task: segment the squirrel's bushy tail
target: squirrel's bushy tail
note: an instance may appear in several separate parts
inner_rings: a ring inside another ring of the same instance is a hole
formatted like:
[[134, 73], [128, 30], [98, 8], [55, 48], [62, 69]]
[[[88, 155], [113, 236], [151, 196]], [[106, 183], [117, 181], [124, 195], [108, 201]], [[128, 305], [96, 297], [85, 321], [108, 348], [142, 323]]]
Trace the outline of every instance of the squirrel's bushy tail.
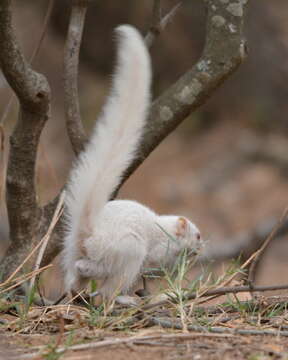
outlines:
[[75, 259], [79, 255], [78, 242], [83, 234], [90, 234], [98, 214], [105, 205], [121, 181], [122, 175], [133, 159], [142, 134], [150, 101], [151, 66], [148, 51], [142, 38], [136, 29], [128, 25], [121, 25], [116, 30], [118, 41], [118, 52], [116, 69], [113, 80], [112, 89], [107, 101], [94, 129], [90, 140], [85, 149], [80, 155], [72, 170], [67, 188], [65, 201], [67, 216], [67, 232], [64, 243], [64, 265], [66, 274], [72, 271]]

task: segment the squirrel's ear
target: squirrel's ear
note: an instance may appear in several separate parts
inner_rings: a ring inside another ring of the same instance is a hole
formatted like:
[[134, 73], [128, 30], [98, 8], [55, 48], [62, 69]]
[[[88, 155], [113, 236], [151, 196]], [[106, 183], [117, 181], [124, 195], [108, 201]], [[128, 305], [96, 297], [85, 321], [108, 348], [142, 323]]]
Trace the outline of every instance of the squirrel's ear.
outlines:
[[184, 217], [180, 217], [177, 219], [176, 228], [176, 236], [184, 237], [186, 233], [188, 225], [188, 220]]

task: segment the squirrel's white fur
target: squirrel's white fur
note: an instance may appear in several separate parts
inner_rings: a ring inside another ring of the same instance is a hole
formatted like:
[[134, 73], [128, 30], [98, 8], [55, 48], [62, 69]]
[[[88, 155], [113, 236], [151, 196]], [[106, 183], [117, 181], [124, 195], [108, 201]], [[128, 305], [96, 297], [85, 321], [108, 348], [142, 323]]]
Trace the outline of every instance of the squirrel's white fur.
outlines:
[[[144, 264], [170, 264], [184, 247], [192, 248], [197, 246], [200, 234], [196, 226], [183, 217], [173, 216], [159, 216], [145, 206], [133, 201], [122, 200], [108, 201], [121, 181], [121, 176], [133, 159], [142, 134], [150, 101], [151, 64], [148, 52], [141, 36], [135, 28], [124, 24], [116, 29], [118, 36], [118, 60], [111, 93], [92, 134], [90, 141], [72, 169], [66, 193], [65, 206], [67, 214], [67, 230], [64, 242], [63, 259], [66, 291], [79, 290], [92, 278], [103, 281], [99, 292], [105, 297], [110, 297], [117, 291], [125, 292], [129, 289], [138, 276]], [[176, 241], [170, 241], [167, 233], [174, 237]]]

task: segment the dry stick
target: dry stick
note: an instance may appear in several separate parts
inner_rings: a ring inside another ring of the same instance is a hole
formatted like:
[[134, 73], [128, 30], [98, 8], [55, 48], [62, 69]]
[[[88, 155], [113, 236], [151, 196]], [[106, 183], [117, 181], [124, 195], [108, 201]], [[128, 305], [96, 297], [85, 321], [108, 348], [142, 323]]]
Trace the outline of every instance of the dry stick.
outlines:
[[[44, 39], [47, 29], [50, 18], [54, 4], [54, 0], [49, 0], [49, 1], [44, 20], [42, 29], [38, 43], [35, 48], [29, 60], [30, 64], [32, 64], [38, 55]], [[14, 101], [16, 97], [13, 92], [9, 99], [7, 106], [6, 106], [0, 119], [0, 124], [4, 124], [9, 114]]]
[[278, 231], [283, 224], [287, 217], [288, 213], [288, 207], [286, 207], [281, 217], [278, 222], [274, 227], [272, 231], [257, 251], [255, 256], [250, 265], [249, 270], [248, 278], [248, 282], [251, 288], [254, 288], [254, 283], [256, 275], [257, 266], [259, 263], [260, 259], [268, 245], [269, 245], [271, 241], [275, 236]]
[[[27, 276], [31, 275], [31, 273], [26, 273], [24, 274], [23, 274], [17, 277], [12, 280], [14, 283], [18, 282], [22, 280], [25, 281], [22, 279], [26, 279]], [[0, 289], [4, 286], [10, 285], [6, 283], [6, 281], [0, 284]]]
[[[257, 255], [257, 251], [253, 253], [244, 264], [241, 265], [240, 270], [242, 270], [246, 268], [253, 260]], [[223, 287], [230, 283], [238, 274], [239, 276], [240, 271], [237, 271], [224, 281], [223, 280], [222, 287]], [[215, 294], [200, 302], [200, 303], [204, 303], [208, 301], [212, 300], [224, 294]], [[205, 296], [206, 290], [204, 290], [203, 294], [200, 296], [199, 297]], [[251, 286], [249, 286], [250, 291], [251, 290]], [[247, 289], [246, 291], [248, 291]]]
[[85, 20], [87, 10], [90, 0], [71, 0], [72, 6], [68, 31], [64, 53], [64, 84], [66, 123], [68, 135], [75, 155], [78, 155], [84, 148], [87, 138], [81, 118], [78, 91], [78, 76], [79, 54]]
[[14, 277], [21, 269], [25, 264], [32, 256], [38, 249], [43, 243], [43, 242], [46, 241], [45, 235], [34, 248], [26, 257], [24, 260], [15, 270], [4, 282], [0, 284], [0, 287], [4, 286], [10, 282], [11, 282]]
[[219, 296], [231, 293], [248, 292], [246, 291], [257, 292], [257, 291], [261, 292], [279, 290], [288, 289], [288, 284], [285, 284], [281, 285], [275, 285], [259, 286], [255, 286], [252, 290], [249, 285], [243, 286], [227, 287], [223, 287], [206, 291], [204, 294], [199, 295], [197, 292], [189, 294], [185, 297], [185, 299], [190, 300], [192, 300], [199, 297], [207, 296], [211, 296], [215, 295]]
[[159, 0], [155, 0], [154, 3], [153, 8], [153, 12], [152, 23], [146, 36], [145, 37], [145, 41], [147, 48], [151, 47], [156, 38], [158, 37], [161, 32], [165, 29], [169, 22], [171, 22], [180, 8], [182, 4], [180, 3], [176, 4], [162, 19], [161, 12], [161, 1]]
[[[31, 273], [26, 274], [28, 273], [24, 274], [23, 274], [13, 279], [14, 284], [15, 283], [20, 281], [26, 279], [27, 276], [31, 275]], [[5, 282], [0, 284], [0, 289], [4, 286], [6, 286], [10, 284], [6, 284], [6, 280]]]
[[[212, 327], [214, 326], [208, 328], [197, 325], [188, 325], [187, 328], [191, 331], [199, 331], [210, 332], [218, 334], [224, 334], [226, 333], [234, 335], [264, 335], [283, 336], [288, 337], [288, 331], [284, 331], [278, 330], [277, 331], [268, 329], [264, 330], [246, 329], [234, 329], [218, 327]], [[179, 330], [183, 330], [183, 326], [179, 323], [175, 323], [172, 321], [160, 319], [155, 317], [150, 319], [152, 324], [160, 326], [164, 328], [171, 328]]]
[[[11, 285], [11, 286], [0, 291], [0, 294], [4, 293], [10, 290], [19, 286], [25, 282], [29, 280], [39, 274], [43, 271], [54, 266], [51, 264], [49, 264], [35, 271], [33, 271], [25, 275], [22, 280], [18, 282], [15, 284]], [[2, 288], [2, 283], [1, 286]]]
[[153, 2], [152, 17], [151, 24], [149, 28], [149, 32], [151, 33], [155, 32], [157, 36], [159, 34], [159, 30], [158, 29], [162, 19], [162, 0], [154, 0]]
[[[273, 227], [272, 231], [262, 246], [264, 245], [264, 249], [265, 248], [280, 228], [284, 221], [287, 215], [288, 209], [288, 208], [286, 208], [278, 223]], [[244, 264], [241, 265], [240, 270], [244, 269], [253, 262], [256, 257], [257, 259], [258, 254], [262, 247], [261, 248], [253, 253], [247, 260]], [[237, 273], [233, 274], [226, 280], [222, 283], [222, 286], [225, 286], [231, 282], [239, 273], [240, 272], [235, 272]], [[217, 295], [209, 297], [201, 302], [202, 303], [209, 301], [216, 298], [221, 296], [217, 294]], [[248, 289], [252, 290], [251, 284], [250, 284]]]
[[[60, 198], [50, 224], [46, 233], [43, 238], [43, 243], [41, 239], [42, 244], [39, 250], [39, 252], [35, 263], [34, 270], [35, 271], [37, 271], [40, 267], [41, 262], [46, 248], [51, 235], [54, 228], [63, 212], [64, 192], [62, 192]], [[31, 278], [30, 287], [30, 289], [32, 289], [34, 285], [36, 277], [36, 273], [35, 276]]]
[[[240, 270], [242, 270], [244, 269], [253, 262], [253, 260], [257, 257], [258, 253], [259, 250], [257, 250], [244, 262], [245, 263], [241, 265]], [[288, 208], [286, 209], [285, 209], [284, 213], [275, 228], [272, 229], [272, 233], [267, 237], [270, 238], [270, 236], [273, 232], [272, 238], [274, 235], [274, 231], [276, 227], [276, 232], [278, 231], [285, 218], [286, 210], [288, 210]], [[231, 282], [239, 273], [240, 272], [235, 272], [237, 273], [232, 274], [229, 278], [222, 283], [222, 286], [225, 286]], [[209, 301], [218, 297], [220, 295], [216, 295], [208, 298], [201, 302], [202, 303]], [[250, 291], [251, 289], [251, 284], [249, 287]]]

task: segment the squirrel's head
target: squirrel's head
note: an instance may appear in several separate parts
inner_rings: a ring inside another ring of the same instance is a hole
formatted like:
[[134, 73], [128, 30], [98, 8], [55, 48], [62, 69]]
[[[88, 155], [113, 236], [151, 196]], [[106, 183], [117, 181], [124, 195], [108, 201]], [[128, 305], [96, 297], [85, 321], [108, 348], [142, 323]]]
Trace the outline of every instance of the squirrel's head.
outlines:
[[160, 216], [161, 220], [159, 224], [161, 230], [167, 232], [167, 238], [170, 238], [172, 246], [175, 250], [177, 249], [180, 251], [184, 249], [190, 250], [189, 252], [197, 254], [202, 247], [203, 243], [199, 229], [190, 221], [186, 217], [180, 216], [176, 216], [170, 215], [168, 216]]

